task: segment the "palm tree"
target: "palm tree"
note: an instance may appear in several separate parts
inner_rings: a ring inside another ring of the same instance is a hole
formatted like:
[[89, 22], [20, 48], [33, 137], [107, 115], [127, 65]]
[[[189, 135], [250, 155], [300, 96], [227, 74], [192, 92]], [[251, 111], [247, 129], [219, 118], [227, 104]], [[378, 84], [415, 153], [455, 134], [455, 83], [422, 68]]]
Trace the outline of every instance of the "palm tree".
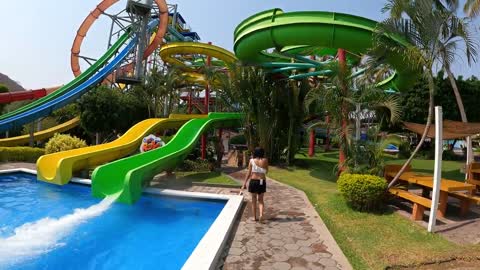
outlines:
[[[436, 11], [439, 13], [436, 17], [441, 20], [442, 26], [438, 29], [440, 33], [437, 40], [436, 49], [438, 52], [438, 61], [446, 73], [450, 82], [454, 93], [461, 117], [462, 122], [468, 122], [460, 92], [451, 68], [452, 64], [458, 55], [457, 52], [459, 47], [463, 45], [468, 64], [470, 65], [472, 61], [476, 61], [478, 44], [475, 41], [471, 32], [470, 20], [465, 18], [458, 18], [454, 12], [459, 2], [453, 0], [451, 1], [434, 1], [440, 8]], [[400, 19], [402, 14], [413, 5], [412, 1], [392, 1], [385, 7], [390, 9], [392, 18]], [[467, 138], [467, 155], [471, 160], [472, 156], [472, 146], [470, 138]], [[427, 6], [430, 1], [423, 1]], [[471, 161], [467, 159], [467, 164]]]
[[[437, 8], [435, 4], [439, 1], [429, 0], [410, 1], [402, 0], [389, 0], [383, 11], [390, 11], [393, 16], [378, 24], [374, 38], [374, 47], [371, 53], [379, 57], [383, 57], [389, 54], [393, 54], [402, 55], [404, 62], [410, 64], [412, 68], [416, 68], [427, 79], [429, 90], [429, 107], [426, 125], [420, 141], [410, 157], [390, 183], [389, 188], [393, 186], [397, 181], [399, 176], [403, 173], [421, 147], [429, 130], [433, 116], [434, 97], [435, 87], [433, 72], [435, 65], [444, 65], [445, 42], [448, 38], [449, 31], [446, 31], [450, 25], [455, 15], [445, 10], [445, 8]], [[408, 47], [384, 38], [387, 35], [401, 37], [410, 43]], [[455, 46], [450, 44], [448, 48], [451, 53]], [[402, 13], [402, 17], [396, 16]]]
[[[466, 0], [466, 1], [463, 8], [464, 13], [469, 17], [474, 18], [472, 17], [477, 17], [480, 13], [480, 0]], [[459, 4], [458, 0], [439, 0], [435, 1], [438, 7], [442, 7], [451, 11], [453, 11], [457, 10]]]
[[[465, 48], [465, 53], [468, 63], [471, 64], [471, 62], [476, 60], [477, 54], [477, 45], [472, 36], [469, 29], [470, 29], [469, 23], [464, 19], [459, 19], [451, 12], [445, 27], [442, 40], [439, 40], [441, 60], [443, 64], [443, 68], [447, 74], [447, 75], [452, 87], [460, 113], [462, 122], [468, 122], [463, 103], [455, 78], [451, 69], [451, 65], [454, 61], [457, 55], [456, 53], [459, 43], [463, 43]], [[473, 156], [472, 144], [470, 136], [467, 139], [467, 164], [470, 163]]]
[[[378, 122], [388, 117], [386, 120], [393, 123], [400, 119], [400, 108], [397, 96], [387, 94], [382, 90], [375, 87], [370, 80], [363, 78], [353, 78], [348, 70], [346, 74], [339, 71], [340, 67], [336, 66], [332, 66], [328, 68], [333, 71], [334, 75], [326, 82], [319, 82], [317, 86], [311, 89], [306, 95], [304, 105], [307, 111], [311, 108], [314, 102], [323, 110], [328, 111], [330, 118], [330, 128], [335, 129], [339, 139], [340, 150], [347, 155], [344, 164], [338, 164], [338, 169], [343, 169], [346, 164], [348, 169], [351, 160], [356, 159], [353, 155], [356, 143], [352, 138], [350, 129], [341, 127], [345, 119], [351, 118], [352, 112], [354, 112], [359, 104], [361, 110], [365, 109], [374, 111]], [[347, 91], [342, 90], [346, 87]], [[359, 115], [354, 116], [359, 118]]]
[[233, 107], [237, 107], [246, 114], [245, 121], [245, 134], [248, 141], [248, 145], [252, 148], [257, 144], [263, 147], [267, 153], [271, 155], [271, 140], [273, 132], [275, 128], [275, 120], [272, 111], [272, 96], [273, 88], [271, 82], [267, 79], [267, 75], [261, 68], [239, 66], [234, 64], [229, 66], [230, 74], [216, 77], [219, 82], [219, 86], [222, 90], [219, 96], [227, 104]]
[[180, 69], [173, 67], [170, 67], [159, 70], [153, 69], [148, 76], [144, 84], [136, 87], [134, 89], [147, 103], [149, 117], [157, 117], [162, 116], [166, 117], [173, 111], [173, 100], [177, 100], [179, 97], [179, 93], [177, 89], [179, 86], [183, 85], [184, 77]]
[[464, 6], [464, 12], [470, 17], [475, 17], [479, 15], [480, 13], [480, 1], [478, 0], [467, 0]]

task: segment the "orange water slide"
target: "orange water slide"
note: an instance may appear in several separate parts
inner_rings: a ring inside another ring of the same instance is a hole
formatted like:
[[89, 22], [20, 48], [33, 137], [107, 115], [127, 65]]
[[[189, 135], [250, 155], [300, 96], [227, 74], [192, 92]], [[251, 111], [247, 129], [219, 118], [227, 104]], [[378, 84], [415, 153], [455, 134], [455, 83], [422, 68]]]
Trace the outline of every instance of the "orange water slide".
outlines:
[[[72, 46], [71, 53], [71, 68], [73, 73], [76, 77], [80, 75], [81, 71], [79, 63], [79, 58], [82, 42], [90, 28], [93, 24], [99, 17], [102, 14], [110, 7], [119, 0], [103, 0], [87, 17], [83, 22], [78, 30]], [[159, 26], [155, 36], [150, 44], [146, 49], [144, 53], [144, 60], [153, 53], [157, 47], [161, 45], [164, 36], [167, 30], [168, 20], [168, 8], [165, 0], [154, 0], [159, 9], [160, 13], [159, 22]], [[132, 66], [128, 65], [122, 68], [123, 69], [130, 68], [131, 70]]]

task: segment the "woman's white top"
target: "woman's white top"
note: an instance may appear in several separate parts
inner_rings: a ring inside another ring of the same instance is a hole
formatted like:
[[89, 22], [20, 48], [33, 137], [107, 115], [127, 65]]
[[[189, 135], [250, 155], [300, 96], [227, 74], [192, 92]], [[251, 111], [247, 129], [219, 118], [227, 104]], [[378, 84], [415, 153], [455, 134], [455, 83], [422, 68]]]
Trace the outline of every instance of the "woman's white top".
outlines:
[[250, 162], [252, 166], [252, 172], [255, 173], [261, 173], [265, 174], [267, 171], [266, 169], [261, 167], [256, 164], [254, 159], [250, 159]]

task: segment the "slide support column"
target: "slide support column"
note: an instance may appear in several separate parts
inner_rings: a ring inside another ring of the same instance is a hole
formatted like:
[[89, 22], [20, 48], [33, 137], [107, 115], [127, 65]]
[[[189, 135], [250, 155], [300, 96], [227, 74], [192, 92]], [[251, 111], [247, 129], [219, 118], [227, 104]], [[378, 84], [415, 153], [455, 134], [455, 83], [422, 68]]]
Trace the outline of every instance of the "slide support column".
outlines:
[[192, 101], [193, 89], [191, 89], [189, 93], [188, 102], [188, 114], [192, 114]]

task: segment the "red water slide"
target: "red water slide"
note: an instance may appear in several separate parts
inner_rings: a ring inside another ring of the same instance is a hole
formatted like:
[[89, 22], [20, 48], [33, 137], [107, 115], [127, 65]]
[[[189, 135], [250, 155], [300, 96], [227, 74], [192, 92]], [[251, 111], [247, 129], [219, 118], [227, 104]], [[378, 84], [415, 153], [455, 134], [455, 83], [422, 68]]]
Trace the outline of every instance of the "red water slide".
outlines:
[[53, 87], [51, 88], [45, 88], [34, 90], [20, 91], [14, 92], [0, 93], [0, 104], [6, 104], [17, 101], [30, 100], [37, 99], [47, 95], [54, 91], [58, 89], [60, 87]]

